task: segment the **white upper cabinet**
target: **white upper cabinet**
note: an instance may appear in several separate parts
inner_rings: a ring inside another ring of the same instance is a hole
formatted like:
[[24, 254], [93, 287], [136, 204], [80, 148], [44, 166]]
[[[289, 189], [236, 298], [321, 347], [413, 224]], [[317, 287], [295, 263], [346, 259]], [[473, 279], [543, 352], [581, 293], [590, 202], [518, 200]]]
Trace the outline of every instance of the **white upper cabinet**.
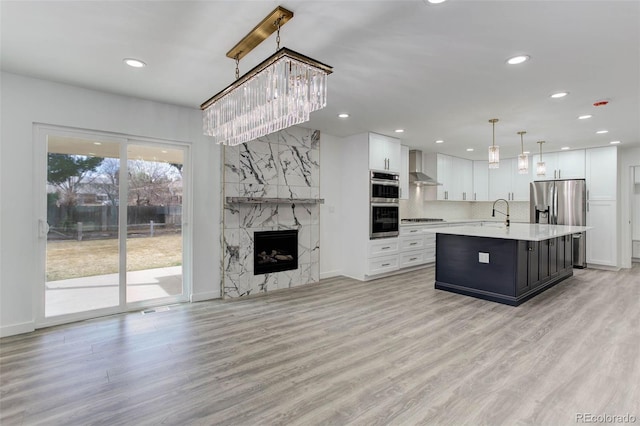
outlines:
[[573, 151], [566, 151], [557, 153], [558, 157], [557, 165], [558, 169], [558, 179], [578, 179], [585, 178], [585, 150], [575, 150]]
[[585, 178], [585, 150], [574, 150], [572, 151], [566, 151], [544, 154], [542, 158], [546, 166], [546, 174], [544, 177], [535, 175], [535, 168], [540, 158], [539, 154], [534, 155], [533, 160], [533, 180], [577, 179]]
[[489, 201], [489, 176], [488, 161], [473, 161], [473, 192], [472, 201]]
[[500, 164], [498, 169], [489, 169], [489, 202], [501, 198], [511, 201], [529, 201], [529, 185], [532, 180], [532, 164], [530, 159], [528, 174], [519, 174], [518, 169], [518, 162], [517, 158], [500, 159]]
[[507, 200], [511, 200], [512, 184], [512, 176], [513, 172], [512, 167], [512, 159], [501, 159], [498, 168], [494, 169], [489, 169], [489, 200], [493, 201], [501, 198]]
[[596, 148], [586, 150], [586, 174], [587, 196], [587, 201], [594, 200], [615, 200], [617, 196], [617, 148], [614, 146], [610, 147]]
[[437, 200], [462, 201], [466, 200], [471, 201], [473, 198], [473, 161], [442, 154], [436, 154], [437, 158], [436, 163], [436, 169], [437, 181], [443, 184], [437, 187]]
[[399, 139], [373, 133], [369, 133], [369, 168], [372, 170], [387, 171], [399, 173], [401, 172], [401, 143]]
[[399, 181], [400, 185], [400, 199], [409, 199], [409, 147], [401, 145], [401, 152], [400, 177]]

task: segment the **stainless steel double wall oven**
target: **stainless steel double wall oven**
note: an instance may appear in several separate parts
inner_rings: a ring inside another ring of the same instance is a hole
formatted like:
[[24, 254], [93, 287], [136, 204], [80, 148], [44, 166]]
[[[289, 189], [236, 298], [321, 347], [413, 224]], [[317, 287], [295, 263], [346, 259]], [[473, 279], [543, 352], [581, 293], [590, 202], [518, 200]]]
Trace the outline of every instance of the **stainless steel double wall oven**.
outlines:
[[400, 194], [399, 177], [398, 173], [370, 171], [370, 239], [399, 236], [399, 198]]

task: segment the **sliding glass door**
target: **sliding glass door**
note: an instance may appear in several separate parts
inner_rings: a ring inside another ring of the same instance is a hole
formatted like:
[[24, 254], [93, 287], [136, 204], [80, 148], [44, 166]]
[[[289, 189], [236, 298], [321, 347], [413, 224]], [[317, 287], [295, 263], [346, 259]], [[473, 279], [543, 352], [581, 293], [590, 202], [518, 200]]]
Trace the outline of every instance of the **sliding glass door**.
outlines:
[[136, 140], [99, 134], [40, 127], [39, 134], [46, 149], [46, 182], [42, 182], [42, 200], [46, 206], [41, 209], [40, 233], [43, 250], [44, 282], [40, 291], [41, 307], [39, 318], [41, 324], [57, 323], [130, 310], [134, 308], [188, 300], [183, 277], [183, 226], [187, 167], [185, 161], [188, 151], [185, 145]]

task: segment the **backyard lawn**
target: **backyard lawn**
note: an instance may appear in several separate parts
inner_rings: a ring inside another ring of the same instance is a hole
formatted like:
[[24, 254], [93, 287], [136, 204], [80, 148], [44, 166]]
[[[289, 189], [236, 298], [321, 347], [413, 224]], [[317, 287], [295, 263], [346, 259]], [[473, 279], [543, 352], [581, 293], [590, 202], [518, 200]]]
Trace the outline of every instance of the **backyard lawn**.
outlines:
[[[70, 241], [48, 241], [47, 246], [47, 281], [52, 281], [89, 276], [118, 273], [118, 239], [103, 239], [98, 240]], [[182, 236], [178, 234], [170, 234], [151, 237], [129, 238], [127, 242], [127, 271], [134, 271], [182, 265]]]

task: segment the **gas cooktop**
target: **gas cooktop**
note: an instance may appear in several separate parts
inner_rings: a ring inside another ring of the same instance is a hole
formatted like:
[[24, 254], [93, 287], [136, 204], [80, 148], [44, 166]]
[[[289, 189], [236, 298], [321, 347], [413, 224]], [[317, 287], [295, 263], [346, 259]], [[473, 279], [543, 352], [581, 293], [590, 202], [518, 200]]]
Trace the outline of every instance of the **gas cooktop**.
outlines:
[[411, 223], [430, 222], [440, 222], [444, 221], [443, 219], [439, 218], [410, 218], [406, 219], [401, 219], [401, 222], [406, 223]]

